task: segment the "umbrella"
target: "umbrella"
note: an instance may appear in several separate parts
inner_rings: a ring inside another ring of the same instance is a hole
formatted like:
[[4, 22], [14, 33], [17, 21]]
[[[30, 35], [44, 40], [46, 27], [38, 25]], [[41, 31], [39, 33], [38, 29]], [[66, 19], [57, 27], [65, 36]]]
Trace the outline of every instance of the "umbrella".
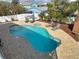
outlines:
[[31, 11], [33, 13], [33, 17], [32, 17], [34, 21], [35, 19], [35, 15], [36, 13], [40, 13], [41, 11], [39, 9], [35, 8], [32, 8], [27, 11]]
[[36, 8], [32, 8], [27, 11], [32, 11], [34, 13], [39, 13], [40, 11], [40, 10]]

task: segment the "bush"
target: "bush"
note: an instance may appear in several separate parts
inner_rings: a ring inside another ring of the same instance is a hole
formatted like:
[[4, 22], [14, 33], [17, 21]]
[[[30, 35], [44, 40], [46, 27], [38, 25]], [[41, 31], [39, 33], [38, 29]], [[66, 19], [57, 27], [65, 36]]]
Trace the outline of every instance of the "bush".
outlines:
[[25, 8], [20, 4], [19, 3], [17, 4], [12, 4], [5, 2], [1, 2], [0, 0], [0, 16], [12, 15], [24, 13], [25, 12]]

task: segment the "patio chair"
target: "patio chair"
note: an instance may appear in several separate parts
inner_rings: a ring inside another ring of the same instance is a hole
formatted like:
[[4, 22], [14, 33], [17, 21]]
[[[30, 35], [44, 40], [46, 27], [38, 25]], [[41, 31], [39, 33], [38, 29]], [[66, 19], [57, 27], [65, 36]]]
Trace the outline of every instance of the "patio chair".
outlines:
[[12, 15], [10, 16], [12, 21], [19, 21], [17, 19], [17, 15]]
[[28, 23], [29, 21], [29, 19], [25, 17], [26, 21], [25, 19], [25, 23]]
[[52, 30], [56, 30], [60, 28], [60, 24], [58, 23], [52, 23], [51, 26], [52, 26]]

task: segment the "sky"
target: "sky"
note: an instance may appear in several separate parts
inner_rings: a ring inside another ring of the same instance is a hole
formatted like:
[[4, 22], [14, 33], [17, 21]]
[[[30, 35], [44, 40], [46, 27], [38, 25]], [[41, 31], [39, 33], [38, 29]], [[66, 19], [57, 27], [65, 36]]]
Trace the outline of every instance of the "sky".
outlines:
[[[32, 1], [39, 2], [50, 2], [52, 0], [34, 0]], [[29, 2], [33, 0], [18, 0], [23, 3], [25, 2]], [[11, 2], [13, 0], [3, 0], [1, 1], [6, 1]]]
[[[42, 2], [40, 3], [49, 2], [52, 0], [34, 0], [33, 1], [38, 2]], [[21, 3], [31, 2], [32, 0], [19, 0]], [[1, 1], [6, 1], [11, 2], [13, 0], [3, 0]], [[72, 1], [73, 2], [77, 0], [68, 0], [70, 3]]]

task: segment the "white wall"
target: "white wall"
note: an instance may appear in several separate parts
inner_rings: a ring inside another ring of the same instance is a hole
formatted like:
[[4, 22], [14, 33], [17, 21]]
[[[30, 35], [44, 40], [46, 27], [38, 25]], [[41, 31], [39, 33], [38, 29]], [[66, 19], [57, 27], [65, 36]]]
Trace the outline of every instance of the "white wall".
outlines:
[[[14, 15], [4, 16], [0, 16], [0, 22], [5, 22], [7, 20], [8, 21], [12, 21], [12, 18], [16, 20], [22, 21], [26, 21], [26, 17], [28, 19], [32, 19], [33, 15], [34, 14], [17, 14], [19, 15]], [[38, 20], [39, 18], [38, 14], [35, 14], [35, 20]]]

